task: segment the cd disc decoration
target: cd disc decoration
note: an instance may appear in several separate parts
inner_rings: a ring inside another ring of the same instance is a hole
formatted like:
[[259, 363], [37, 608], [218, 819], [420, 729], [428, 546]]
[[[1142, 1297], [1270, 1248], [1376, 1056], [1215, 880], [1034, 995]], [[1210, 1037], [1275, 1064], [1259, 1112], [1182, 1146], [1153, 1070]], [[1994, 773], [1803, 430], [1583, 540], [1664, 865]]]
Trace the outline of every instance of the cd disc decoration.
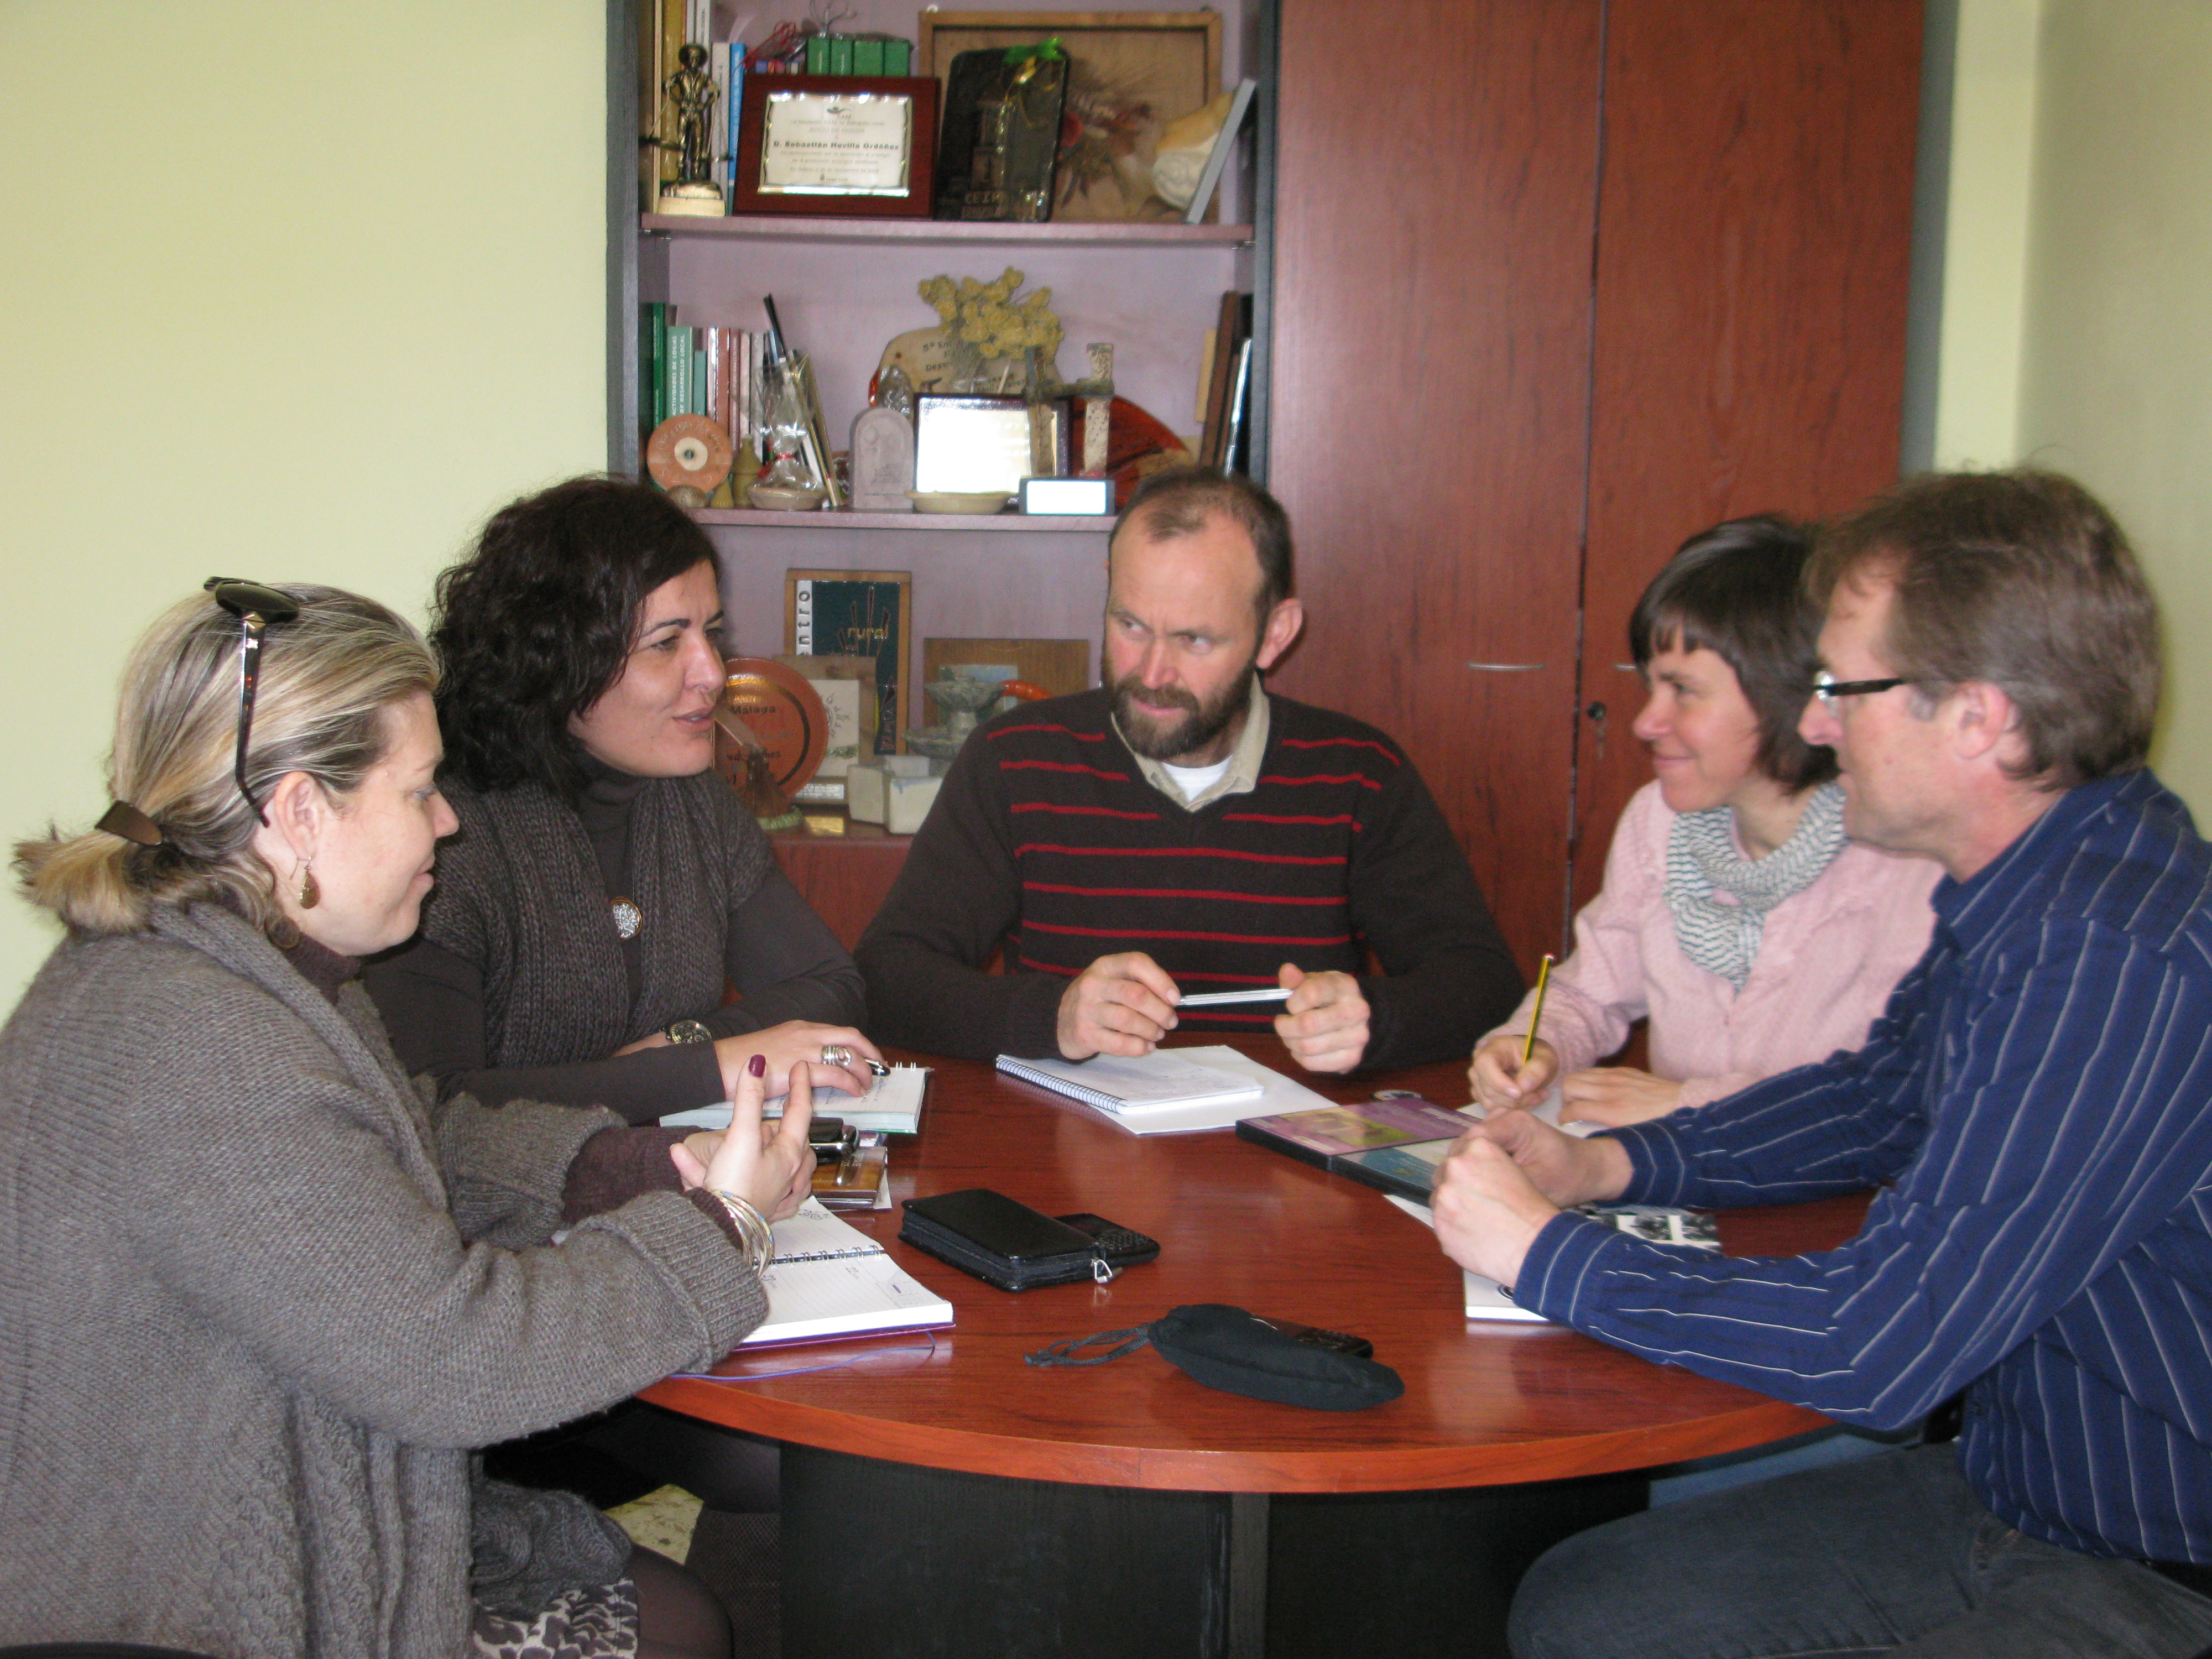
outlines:
[[[792, 667], [771, 659], [739, 657], [726, 661], [726, 704], [752, 736], [766, 759], [769, 776], [787, 798], [811, 780], [823, 761], [830, 725], [821, 697], [809, 681]], [[742, 777], [747, 762], [738, 744], [726, 729], [718, 738], [718, 762], [727, 776]]]
[[[688, 414], [670, 417], [653, 429], [646, 449], [647, 467], [654, 481], [688, 506], [700, 506], [730, 474], [735, 456], [728, 434], [716, 422], [701, 416]], [[696, 489], [699, 500], [693, 501], [677, 493]]]

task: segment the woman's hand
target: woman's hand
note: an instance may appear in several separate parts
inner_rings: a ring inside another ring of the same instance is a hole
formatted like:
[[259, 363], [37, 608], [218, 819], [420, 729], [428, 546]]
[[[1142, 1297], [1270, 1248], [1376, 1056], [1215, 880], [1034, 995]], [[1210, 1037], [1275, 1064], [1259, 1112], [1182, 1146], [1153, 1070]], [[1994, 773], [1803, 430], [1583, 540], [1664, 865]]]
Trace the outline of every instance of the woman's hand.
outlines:
[[788, 1092], [782, 1121], [771, 1131], [763, 1124], [762, 1109], [766, 1095], [765, 1065], [742, 1072], [732, 1093], [733, 1114], [729, 1131], [719, 1135], [709, 1160], [702, 1163], [694, 1147], [703, 1137], [696, 1134], [671, 1147], [671, 1156], [686, 1190], [702, 1185], [743, 1197], [771, 1222], [793, 1214], [811, 1189], [815, 1161], [808, 1142], [812, 1089], [805, 1067], [794, 1066], [787, 1075]]
[[[881, 1060], [880, 1050], [856, 1029], [795, 1020], [718, 1040], [714, 1044], [726, 1091], [733, 1101], [751, 1057], [763, 1055], [768, 1075], [781, 1080], [796, 1067], [804, 1066], [812, 1088], [835, 1088], [856, 1096], [866, 1092], [873, 1079], [866, 1060]], [[827, 1047], [843, 1047], [853, 1057], [842, 1066], [823, 1062], [823, 1051]]]
[[1474, 1051], [1468, 1078], [1475, 1100], [1487, 1110], [1533, 1108], [1541, 1102], [1559, 1069], [1559, 1054], [1551, 1045], [1539, 1038], [1525, 1066], [1521, 1058], [1526, 1038], [1521, 1035], [1499, 1034], [1482, 1041]]
[[1620, 1127], [1662, 1116], [1679, 1108], [1681, 1085], [1633, 1067], [1593, 1068], [1569, 1075], [1562, 1083], [1561, 1122], [1589, 1121], [1609, 1127]]

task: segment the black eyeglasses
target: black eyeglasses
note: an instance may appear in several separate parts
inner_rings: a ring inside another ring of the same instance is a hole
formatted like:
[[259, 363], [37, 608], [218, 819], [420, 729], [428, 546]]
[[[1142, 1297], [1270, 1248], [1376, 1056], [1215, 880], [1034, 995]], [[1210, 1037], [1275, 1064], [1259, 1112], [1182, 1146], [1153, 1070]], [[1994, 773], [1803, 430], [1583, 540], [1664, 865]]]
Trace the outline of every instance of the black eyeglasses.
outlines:
[[1838, 699], [1847, 696], [1875, 694], [1909, 684], [1905, 678], [1890, 678], [1850, 681], [1837, 681], [1826, 671], [1820, 671], [1814, 676], [1813, 695], [1825, 705], [1832, 707]]
[[267, 824], [265, 811], [247, 785], [246, 767], [257, 687], [262, 636], [267, 627], [297, 618], [299, 604], [281, 591], [256, 582], [211, 577], [203, 586], [223, 610], [240, 619], [240, 702], [234, 773], [237, 787], [262, 823]]

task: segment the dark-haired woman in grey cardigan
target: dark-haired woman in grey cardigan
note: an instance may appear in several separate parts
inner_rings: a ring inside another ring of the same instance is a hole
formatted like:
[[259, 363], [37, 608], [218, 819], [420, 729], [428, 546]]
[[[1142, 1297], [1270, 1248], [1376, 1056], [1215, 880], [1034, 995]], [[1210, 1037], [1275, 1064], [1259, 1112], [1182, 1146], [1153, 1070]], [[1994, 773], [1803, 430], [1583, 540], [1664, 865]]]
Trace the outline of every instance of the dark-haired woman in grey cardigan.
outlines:
[[354, 968], [411, 933], [451, 812], [439, 794], [432, 665], [418, 636], [383, 607], [331, 590], [226, 583], [170, 611], [139, 645], [127, 670], [110, 780], [114, 802], [92, 832], [19, 844], [25, 890], [70, 927], [0, 1037], [0, 1643], [124, 1639], [250, 1659], [322, 1653], [430, 1659], [534, 1650], [606, 1656], [726, 1653], [718, 1609], [678, 1567], [638, 1551], [580, 1500], [471, 1480], [470, 1449], [605, 1407], [665, 1373], [710, 1364], [762, 1318], [769, 1220], [793, 1209], [810, 1176], [804, 1073], [789, 1079], [795, 1107], [772, 1140], [758, 1127], [763, 1080], [745, 1079], [732, 1134], [684, 1139], [575, 1108], [420, 1098], [392, 1053]]
[[876, 1048], [860, 1032], [862, 981], [850, 957], [776, 866], [761, 830], [714, 771], [714, 709], [724, 693], [719, 567], [713, 546], [690, 517], [657, 490], [616, 479], [576, 478], [507, 507], [489, 522], [471, 556], [440, 578], [435, 629], [447, 792], [462, 822], [415, 942], [371, 969], [367, 981], [408, 1067], [490, 1103], [518, 1097], [611, 1108], [635, 1123], [725, 1098], [756, 1053], [775, 1077], [804, 1062], [817, 1085], [863, 1091]]

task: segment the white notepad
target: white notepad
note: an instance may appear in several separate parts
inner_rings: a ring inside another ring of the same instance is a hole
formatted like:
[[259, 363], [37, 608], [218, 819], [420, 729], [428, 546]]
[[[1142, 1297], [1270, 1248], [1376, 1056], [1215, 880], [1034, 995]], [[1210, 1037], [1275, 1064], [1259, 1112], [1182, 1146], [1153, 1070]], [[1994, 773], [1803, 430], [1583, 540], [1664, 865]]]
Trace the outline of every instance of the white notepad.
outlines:
[[776, 1251], [763, 1279], [769, 1300], [769, 1316], [739, 1346], [759, 1346], [817, 1340], [848, 1334], [949, 1325], [954, 1321], [954, 1308], [899, 1267], [876, 1242], [809, 1198], [794, 1217], [773, 1225]]
[[1244, 1079], [1249, 1089], [1204, 1103], [1121, 1112], [1102, 1110], [1070, 1099], [1069, 1107], [1125, 1132], [1142, 1136], [1224, 1129], [1243, 1118], [1327, 1107], [1334, 1103], [1314, 1091], [1225, 1045], [1203, 1045], [1171, 1051], [1212, 1069]]
[[1261, 1085], [1248, 1076], [1188, 1057], [1192, 1050], [1158, 1049], [1139, 1057], [1099, 1055], [1080, 1061], [1048, 1059], [1025, 1060], [1002, 1054], [997, 1057], [996, 1068], [1019, 1079], [1055, 1091], [1117, 1115], [1256, 1099], [1263, 1091]]
[[[867, 1092], [856, 1097], [836, 1089], [817, 1089], [813, 1107], [817, 1115], [841, 1117], [854, 1128], [905, 1134], [916, 1133], [932, 1067], [898, 1064], [890, 1067], [887, 1075], [874, 1078]], [[658, 1121], [664, 1127], [718, 1130], [726, 1128], [732, 1114], [732, 1103], [726, 1101], [662, 1116]], [[779, 1095], [765, 1102], [764, 1116], [773, 1119], [781, 1116], [784, 1097]]]

